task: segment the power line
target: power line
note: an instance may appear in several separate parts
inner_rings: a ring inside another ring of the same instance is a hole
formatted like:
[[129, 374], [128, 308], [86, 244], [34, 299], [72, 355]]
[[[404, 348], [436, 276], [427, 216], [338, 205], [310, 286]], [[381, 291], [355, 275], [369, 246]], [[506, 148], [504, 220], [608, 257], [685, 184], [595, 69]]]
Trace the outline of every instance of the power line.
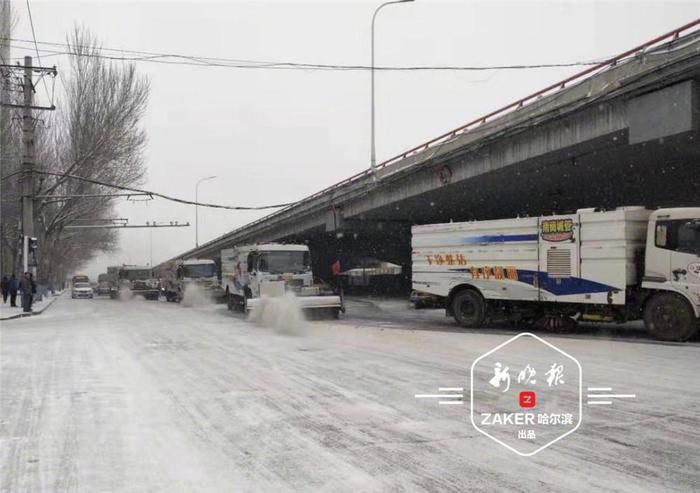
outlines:
[[[26, 4], [28, 13], [28, 17], [30, 22], [31, 30], [38, 62], [41, 66], [41, 60], [35, 33], [35, 29], [29, 0], [26, 0]], [[43, 77], [41, 79], [43, 83], [47, 97], [47, 98], [53, 99], [49, 94], [48, 88], [45, 80]]]
[[[36, 41], [37, 44], [62, 48], [64, 51], [46, 48], [41, 49], [45, 57], [64, 55], [93, 57], [119, 61], [130, 61], [192, 66], [214, 67], [243, 69], [274, 70], [353, 71], [372, 70], [371, 66], [359, 64], [335, 64], [241, 59], [197, 56], [170, 53], [166, 53], [99, 47], [96, 53], [77, 53], [74, 48], [89, 48], [85, 46], [62, 43]], [[378, 71], [465, 71], [510, 70], [570, 67], [598, 64], [604, 59], [557, 63], [521, 64], [478, 66], [439, 65], [433, 66], [380, 66], [373, 68]], [[17, 43], [32, 43], [32, 40], [13, 38], [2, 38]], [[23, 46], [13, 46], [17, 49], [28, 49]]]
[[180, 227], [189, 227], [191, 223], [180, 223], [176, 222], [159, 224], [147, 222], [145, 225], [139, 224], [135, 225], [121, 224], [99, 224], [77, 225], [66, 225], [64, 229], [118, 229], [141, 228], [157, 228]]
[[[259, 206], [229, 206], [217, 204], [201, 203], [178, 198], [156, 192], [114, 184], [75, 175], [46, 171], [34, 170], [33, 173], [51, 176], [73, 179], [93, 184], [121, 190], [135, 192], [144, 195], [148, 195], [162, 198], [171, 201], [188, 205], [196, 205], [204, 207], [233, 210], [262, 210], [287, 207], [297, 202]], [[0, 179], [4, 180], [19, 173], [12, 173]]]
[[[136, 55], [176, 57], [180, 57], [205, 60], [220, 61], [243, 63], [259, 63], [266, 64], [275, 63], [277, 62], [245, 59], [239, 59], [208, 57], [198, 57], [187, 55], [173, 54], [134, 50], [99, 47], [99, 51], [108, 51]], [[55, 42], [39, 42], [39, 44], [67, 48], [95, 49], [95, 46], [90, 46], [77, 44], [71, 45], [67, 43]], [[33, 41], [14, 38], [5, 38], [3, 39], [26, 43], [30, 43]], [[54, 53], [65, 54], [62, 52], [56, 52]]]

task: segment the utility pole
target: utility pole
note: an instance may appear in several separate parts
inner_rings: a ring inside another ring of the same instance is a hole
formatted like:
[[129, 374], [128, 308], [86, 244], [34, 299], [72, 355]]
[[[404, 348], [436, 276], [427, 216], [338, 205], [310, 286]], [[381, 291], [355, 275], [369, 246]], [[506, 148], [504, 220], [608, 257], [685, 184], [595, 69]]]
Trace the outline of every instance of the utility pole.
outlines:
[[149, 267], [153, 268], [153, 229], [149, 227], [149, 242], [150, 258]]
[[[24, 99], [22, 111], [22, 136], [23, 144], [22, 177], [22, 246], [23, 272], [29, 272], [29, 238], [34, 236], [33, 198], [34, 188], [34, 130], [35, 126], [32, 111], [34, 89], [32, 79], [32, 57], [24, 56], [24, 74], [23, 91]], [[36, 278], [35, 266], [32, 270]]]
[[[34, 190], [35, 128], [36, 120], [33, 116], [33, 110], [56, 110], [52, 100], [50, 106], [34, 106], [34, 95], [33, 72], [39, 72], [42, 77], [48, 74], [56, 78], [57, 72], [55, 66], [51, 68], [45, 67], [33, 66], [32, 56], [24, 56], [24, 65], [10, 65], [3, 55], [0, 65], [3, 75], [0, 79], [3, 84], [3, 89], [0, 93], [0, 107], [2, 111], [1, 115], [7, 116], [5, 108], [15, 108], [21, 111], [22, 125], [22, 157], [19, 172], [19, 179], [21, 213], [18, 219], [21, 224], [21, 250], [22, 262], [20, 266], [23, 272], [31, 271], [36, 277], [36, 260], [35, 251], [37, 246], [34, 225]], [[21, 82], [23, 97], [22, 105], [12, 100], [8, 100], [8, 93], [7, 82], [14, 80], [11, 73], [23, 71]], [[7, 136], [7, 121], [3, 121], [4, 125], [0, 137], [1, 145], [0, 152], [6, 152]], [[5, 14], [6, 2], [0, 4]], [[2, 164], [5, 169], [7, 162], [4, 158]], [[30, 264], [30, 253], [32, 253], [32, 261]], [[3, 169], [3, 177], [7, 170]]]
[[[3, 176], [8, 172], [9, 152], [9, 130], [10, 126], [9, 109], [0, 104], [0, 172]], [[10, 38], [10, 24], [11, 10], [9, 0], [0, 0], [0, 38]], [[6, 248], [4, 237], [0, 237], [0, 271], [4, 273], [14, 271], [16, 266], [13, 260], [16, 254], [16, 249], [13, 249], [14, 254], [9, 254]], [[0, 102], [9, 100], [10, 70], [0, 66]], [[2, 39], [0, 43], [0, 64], [8, 64], [10, 59], [10, 45], [8, 39]], [[7, 223], [0, 225], [0, 236], [8, 235]], [[0, 216], [7, 217], [7, 211], [4, 206], [0, 206]], [[0, 184], [0, 195], [5, 195], [4, 185]], [[13, 241], [16, 237], [16, 231], [11, 231]], [[11, 244], [15, 247], [14, 240]]]

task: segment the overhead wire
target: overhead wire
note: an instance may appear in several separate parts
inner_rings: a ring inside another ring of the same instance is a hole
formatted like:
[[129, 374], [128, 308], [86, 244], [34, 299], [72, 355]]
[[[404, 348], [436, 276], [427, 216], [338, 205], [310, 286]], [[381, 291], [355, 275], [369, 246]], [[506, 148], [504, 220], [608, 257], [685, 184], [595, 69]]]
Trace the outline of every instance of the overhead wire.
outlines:
[[[96, 53], [76, 53], [74, 48], [82, 48], [81, 44], [73, 46], [64, 43], [37, 41], [39, 45], [58, 47], [62, 49], [40, 48], [45, 57], [65, 55], [94, 57], [120, 61], [129, 61], [191, 66], [216, 67], [240, 69], [267, 70], [360, 71], [373, 69], [372, 66], [359, 64], [337, 64], [243, 59], [199, 56], [99, 47]], [[600, 59], [558, 63], [514, 64], [478, 66], [443, 65], [393, 66], [375, 66], [373, 70], [406, 72], [415, 71], [474, 71], [497, 70], [513, 70], [570, 67], [599, 64], [604, 58]], [[33, 41], [17, 38], [3, 38], [15, 43], [30, 43]], [[20, 45], [15, 45], [15, 49], [27, 49]]]
[[[26, 0], [26, 4], [29, 18], [32, 35], [38, 62], [41, 67], [41, 59], [40, 55], [34, 27], [33, 18], [29, 0]], [[41, 78], [47, 96], [50, 100], [51, 104], [53, 104], [53, 96], [49, 94], [49, 91], [45, 79], [42, 74]]]
[[[286, 207], [292, 205], [296, 202], [258, 206], [230, 206], [218, 204], [204, 203], [182, 199], [157, 192], [105, 182], [102, 181], [76, 175], [35, 169], [33, 173], [49, 176], [72, 179], [106, 187], [127, 191], [149, 195], [182, 204], [213, 208], [232, 210], [262, 210]], [[1, 177], [0, 180], [5, 180], [22, 172], [20, 171]]]

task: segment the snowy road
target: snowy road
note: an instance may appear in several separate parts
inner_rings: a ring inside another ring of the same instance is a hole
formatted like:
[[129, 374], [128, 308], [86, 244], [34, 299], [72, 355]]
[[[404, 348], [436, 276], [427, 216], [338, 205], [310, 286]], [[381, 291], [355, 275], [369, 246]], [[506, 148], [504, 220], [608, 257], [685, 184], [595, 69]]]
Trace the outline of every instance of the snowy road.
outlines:
[[513, 335], [499, 332], [462, 333], [448, 330], [407, 330], [371, 314], [332, 322], [313, 322], [295, 335], [255, 326], [220, 306], [189, 308], [163, 302], [95, 300], [71, 300], [63, 296], [43, 315], [1, 323], [0, 491], [501, 491], [700, 491], [700, 391], [700, 344], [656, 344], [646, 340], [547, 336], [548, 340], [578, 357], [585, 370], [584, 385], [616, 382], [637, 393], [637, 399], [612, 406], [584, 407], [583, 425], [572, 435], [532, 457], [519, 457], [471, 428], [467, 406], [443, 406], [413, 398], [415, 394], [449, 384], [469, 387], [469, 368], [474, 359]]

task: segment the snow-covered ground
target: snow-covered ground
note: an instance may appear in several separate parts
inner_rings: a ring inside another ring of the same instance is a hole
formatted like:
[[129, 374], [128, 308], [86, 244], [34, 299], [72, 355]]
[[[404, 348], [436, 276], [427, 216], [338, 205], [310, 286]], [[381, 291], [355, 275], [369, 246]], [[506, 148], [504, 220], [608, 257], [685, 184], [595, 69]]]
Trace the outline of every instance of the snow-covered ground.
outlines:
[[[0, 320], [10, 319], [18, 316], [24, 314], [21, 304], [21, 295], [17, 294], [16, 307], [11, 307], [9, 296], [6, 303], [0, 303]], [[36, 314], [40, 313], [55, 300], [53, 293], [46, 296], [43, 296], [41, 300], [35, 301], [32, 305], [32, 311]], [[60, 297], [60, 293], [55, 295]]]
[[667, 344], [614, 334], [540, 335], [578, 358], [584, 368], [584, 386], [609, 384], [636, 393], [637, 398], [608, 406], [584, 406], [583, 424], [576, 432], [531, 458], [518, 456], [478, 433], [469, 423], [468, 406], [442, 406], [413, 396], [447, 384], [468, 387], [470, 364], [483, 353], [510, 338], [514, 332], [503, 329], [460, 332], [438, 311], [405, 311], [399, 302], [351, 302], [349, 315], [340, 321], [316, 321], [289, 330], [260, 327], [218, 305], [187, 307], [160, 301], [73, 300], [63, 296], [41, 316], [1, 322], [0, 491], [417, 491], [700, 491], [700, 384], [700, 344]]

